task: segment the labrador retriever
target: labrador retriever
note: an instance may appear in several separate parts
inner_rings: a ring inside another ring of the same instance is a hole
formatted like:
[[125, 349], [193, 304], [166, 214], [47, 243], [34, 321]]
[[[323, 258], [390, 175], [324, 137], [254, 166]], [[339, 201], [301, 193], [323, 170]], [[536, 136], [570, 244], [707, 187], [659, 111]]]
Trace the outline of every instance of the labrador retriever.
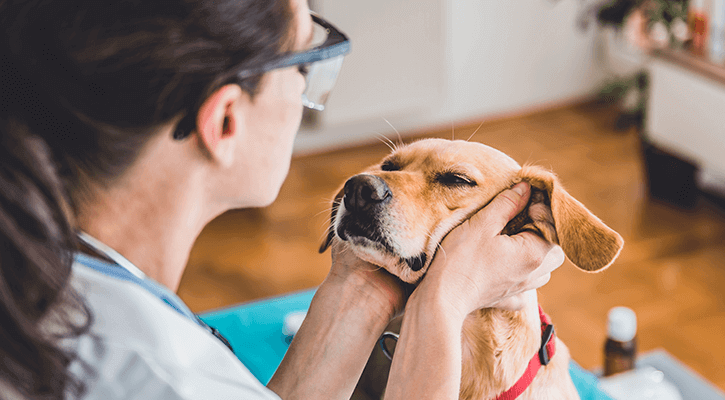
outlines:
[[[558, 244], [573, 264], [586, 272], [597, 272], [609, 267], [619, 254], [623, 245], [622, 237], [603, 223], [565, 190], [551, 171], [532, 165], [522, 166], [502, 152], [480, 143], [439, 139], [425, 139], [397, 148], [379, 163], [347, 180], [333, 202], [333, 212], [327, 238], [320, 248], [321, 253], [335, 240], [344, 240], [359, 258], [384, 268], [407, 283], [415, 284], [423, 278], [443, 238], [453, 229], [483, 207], [499, 193], [521, 181], [527, 181], [531, 187], [530, 199], [526, 209], [510, 221], [502, 233], [511, 235], [524, 231], [532, 231], [552, 243]], [[511, 311], [491, 308], [478, 310], [467, 317], [462, 333], [463, 355], [460, 399], [579, 399], [568, 372], [569, 350], [554, 333], [550, 322], [536, 302], [536, 292], [532, 290], [522, 311]], [[367, 382], [367, 393], [379, 398], [386, 378], [372, 368], [370, 361], [360, 384]]]

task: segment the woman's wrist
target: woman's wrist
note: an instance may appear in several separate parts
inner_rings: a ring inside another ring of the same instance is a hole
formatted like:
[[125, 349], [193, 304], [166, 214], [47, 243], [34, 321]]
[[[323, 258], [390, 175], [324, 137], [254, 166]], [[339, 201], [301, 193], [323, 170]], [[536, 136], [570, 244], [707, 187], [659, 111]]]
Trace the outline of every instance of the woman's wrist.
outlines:
[[381, 281], [382, 278], [372, 275], [379, 271], [353, 271], [343, 274], [335, 273], [333, 269], [326, 278], [322, 285], [329, 286], [337, 286], [339, 293], [344, 296], [352, 296], [358, 306], [375, 315], [381, 319], [385, 320], [386, 324], [397, 314], [399, 306], [397, 305], [403, 303], [399, 289], [391, 286], [389, 282]]
[[297, 333], [280, 366], [267, 386], [283, 399], [308, 398], [349, 398], [363, 370], [371, 350], [390, 319], [391, 307], [371, 284], [355, 274], [347, 273], [330, 273], [316, 291], [304, 322]]
[[[445, 296], [437, 296], [431, 289], [417, 290], [411, 295], [406, 307], [399, 339], [395, 349], [396, 353], [392, 362], [385, 398], [444, 399], [453, 399], [459, 397], [461, 371], [461, 337], [465, 316], [460, 307], [452, 305]], [[416, 376], [424, 379], [411, 379]]]
[[406, 314], [410, 309], [424, 308], [432, 308], [446, 315], [450, 322], [463, 324], [463, 322], [470, 312], [464, 298], [461, 298], [460, 293], [450, 293], [446, 291], [445, 287], [437, 282], [423, 280], [411, 296], [406, 305]]

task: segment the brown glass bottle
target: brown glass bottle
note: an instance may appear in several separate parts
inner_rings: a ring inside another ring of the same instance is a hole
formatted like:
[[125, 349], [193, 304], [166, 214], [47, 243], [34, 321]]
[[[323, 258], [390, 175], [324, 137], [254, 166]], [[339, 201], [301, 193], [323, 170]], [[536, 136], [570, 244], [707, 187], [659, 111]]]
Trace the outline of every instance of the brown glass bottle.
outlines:
[[634, 369], [635, 367], [637, 348], [636, 325], [636, 315], [631, 309], [624, 307], [616, 307], [611, 309], [608, 315], [608, 337], [604, 346], [604, 376], [608, 376]]

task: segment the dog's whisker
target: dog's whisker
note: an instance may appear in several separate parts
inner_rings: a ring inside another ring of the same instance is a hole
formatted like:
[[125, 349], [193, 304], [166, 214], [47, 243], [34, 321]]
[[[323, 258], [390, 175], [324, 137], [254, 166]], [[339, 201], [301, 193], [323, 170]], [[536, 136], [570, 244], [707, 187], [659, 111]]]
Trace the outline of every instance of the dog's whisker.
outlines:
[[332, 212], [332, 208], [330, 206], [330, 208], [323, 210], [313, 215], [313, 218], [318, 216], [322, 214], [328, 212], [326, 213], [330, 213]]
[[333, 210], [335, 206], [333, 204], [331, 207], [332, 202], [328, 200], [324, 200], [323, 202], [322, 200], [318, 202], [318, 205], [325, 206], [325, 209], [322, 211], [331, 211]]
[[[444, 256], [445, 258], [446, 256], [447, 258], [446, 253], [441, 244], [439, 241], [436, 241], [436, 246], [434, 247], [439, 249], [443, 252]], [[427, 233], [426, 235], [428, 239], [433, 240], [433, 233]]]
[[325, 229], [326, 234], [328, 232], [330, 227], [332, 224], [331, 220], [327, 220], [320, 223], [318, 227], [320, 229]]
[[396, 146], [394, 142], [381, 133], [377, 132], [374, 132], [380, 137], [376, 138], [381, 141], [383, 143], [393, 152], [396, 150]]
[[442, 246], [441, 243], [437, 243], [437, 246], [436, 247], [440, 249], [444, 256], [444, 258], [447, 258], [447, 254], [445, 250]]
[[[435, 248], [440, 249], [443, 253], [445, 258], [446, 257], [447, 257], [446, 253], [441, 244], [439, 241], [435, 241], [436, 243], [436, 244]], [[426, 233], [426, 237], [430, 240], [434, 240], [432, 231], [431, 233]], [[435, 252], [434, 253], [435, 255]]]
[[321, 223], [318, 227], [319, 230], [323, 232], [323, 233], [320, 234], [323, 236], [328, 234], [330, 228], [330, 224], [325, 223]]
[[[334, 221], [335, 217], [332, 210], [325, 210], [329, 213], [327, 217], [320, 223], [322, 224], [330, 226]], [[316, 217], [324, 213], [325, 211], [318, 213], [314, 216]]]
[[318, 202], [318, 204], [320, 204], [328, 207], [327, 210], [331, 210], [338, 206], [341, 202], [343, 198], [336, 199], [333, 195], [333, 197], [320, 198]]
[[478, 131], [482, 126], [485, 121], [482, 121], [476, 129], [468, 138], [466, 141], [470, 141], [470, 140]]
[[[397, 134], [400, 145], [404, 144], [403, 143], [402, 138], [399, 132], [387, 119], [383, 117], [383, 119], [395, 132]], [[393, 146], [395, 147], [395, 150], [393, 151], [397, 150], [397, 146]]]
[[526, 162], [522, 163], [522, 167], [543, 166], [541, 167], [546, 166], [549, 170], [553, 170], [554, 168], [550, 161], [546, 159], [538, 159], [535, 161], [531, 161], [531, 155], [527, 160]]
[[374, 133], [377, 135], [378, 140], [386, 144], [386, 146], [387, 146], [392, 149], [394, 146], [394, 142], [384, 134], [380, 132], [375, 131]]
[[345, 245], [343, 250], [345, 253], [349, 252], [353, 252], [353, 256], [354, 254], [354, 253], [351, 246], [350, 247], [349, 243], [345, 242]]
[[331, 229], [333, 229], [334, 218], [330, 217], [320, 223], [318, 227], [320, 229], [323, 231], [320, 235], [319, 242], [324, 241], [322, 240], [326, 241]]
[[317, 241], [318, 243], [322, 243], [322, 242], [327, 240], [328, 232], [323, 232], [319, 237]]
[[333, 225], [333, 224], [335, 220], [335, 214], [334, 216], [331, 212], [330, 215], [330, 216], [321, 222], [321, 225], [325, 225], [329, 227], [329, 226]]
[[313, 217], [313, 219], [325, 214], [326, 213], [328, 213], [326, 217], [325, 222], [329, 222], [331, 218], [332, 214], [332, 210], [323, 210], [323, 211], [316, 213]]
[[531, 162], [533, 155], [533, 150], [529, 155], [526, 160], [522, 165], [534, 165], [537, 163], [532, 161]]

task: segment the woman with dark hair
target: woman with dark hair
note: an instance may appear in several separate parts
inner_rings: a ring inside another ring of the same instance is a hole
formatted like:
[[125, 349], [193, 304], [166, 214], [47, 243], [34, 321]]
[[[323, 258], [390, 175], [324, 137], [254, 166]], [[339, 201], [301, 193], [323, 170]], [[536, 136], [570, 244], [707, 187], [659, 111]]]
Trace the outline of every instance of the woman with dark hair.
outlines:
[[[331, 272], [318, 289], [305, 322], [267, 389], [259, 383], [229, 350], [223, 338], [197, 318], [175, 294], [193, 242], [206, 223], [230, 208], [266, 206], [275, 199], [287, 172], [303, 106], [321, 109], [350, 44], [342, 33], [309, 11], [306, 0], [180, 0], [174, 1], [0, 0], [0, 398], [56, 399], [65, 398], [107, 399], [344, 398], [350, 395], [372, 347], [388, 321], [405, 307], [407, 297], [398, 280], [334, 247]], [[512, 237], [480, 234], [501, 227], [527, 203], [527, 186], [506, 192], [444, 240], [447, 257], [437, 261], [405, 310], [418, 314], [431, 331], [420, 334], [421, 348], [396, 369], [390, 392], [413, 397], [456, 398], [460, 376], [460, 324], [468, 311], [485, 306], [517, 307], [519, 293], [545, 284], [551, 271], [563, 263], [562, 251], [529, 234]], [[326, 34], [316, 47], [310, 43], [315, 26]]]

